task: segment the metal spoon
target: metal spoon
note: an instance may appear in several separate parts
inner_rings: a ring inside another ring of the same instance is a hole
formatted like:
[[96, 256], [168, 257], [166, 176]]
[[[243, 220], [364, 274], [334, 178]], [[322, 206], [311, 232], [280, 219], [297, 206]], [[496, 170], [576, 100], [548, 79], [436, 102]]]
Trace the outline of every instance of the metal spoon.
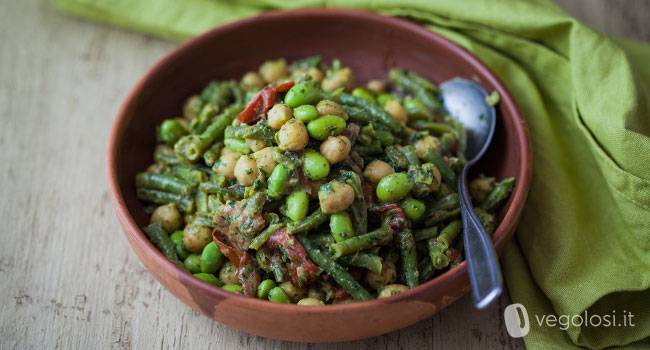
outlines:
[[495, 129], [496, 119], [495, 109], [486, 103], [485, 99], [488, 95], [486, 91], [476, 83], [464, 79], [456, 78], [445, 82], [440, 85], [443, 101], [443, 106], [450, 115], [462, 123], [467, 131], [467, 145], [465, 155], [468, 161], [462, 171], [458, 180], [458, 190], [464, 234], [464, 248], [473, 299], [475, 307], [481, 309], [486, 307], [502, 293], [502, 278], [498, 261], [491, 241], [482, 225], [474, 212], [469, 198], [467, 182], [468, 169], [482, 157], [489, 145]]

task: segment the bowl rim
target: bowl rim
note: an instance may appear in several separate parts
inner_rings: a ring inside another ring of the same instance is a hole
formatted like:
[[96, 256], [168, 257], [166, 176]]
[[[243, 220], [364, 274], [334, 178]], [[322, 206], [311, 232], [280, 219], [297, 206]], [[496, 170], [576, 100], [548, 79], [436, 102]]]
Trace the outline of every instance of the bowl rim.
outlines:
[[404, 302], [410, 299], [427, 300], [423, 298], [415, 298], [431, 288], [447, 284], [468, 274], [465, 260], [456, 267], [414, 288], [391, 297], [347, 304], [317, 306], [306, 308], [291, 304], [281, 304], [228, 292], [220, 288], [200, 280], [173, 264], [149, 241], [128, 210], [118, 183], [116, 165], [119, 155], [117, 151], [118, 141], [126, 130], [124, 122], [129, 111], [135, 103], [135, 99], [156, 73], [174, 65], [174, 61], [186, 50], [204, 45], [214, 37], [258, 21], [273, 21], [305, 16], [346, 17], [357, 20], [378, 22], [412, 32], [449, 49], [466, 61], [490, 83], [499, 92], [501, 99], [501, 107], [507, 110], [513, 116], [521, 157], [521, 168], [516, 178], [517, 182], [510, 199], [510, 206], [493, 235], [492, 240], [498, 255], [500, 255], [507, 241], [513, 236], [528, 193], [532, 174], [532, 153], [528, 129], [514, 99], [501, 81], [477, 58], [460, 46], [438, 34], [417, 24], [398, 17], [388, 16], [360, 10], [323, 8], [305, 8], [290, 10], [276, 10], [228, 23], [214, 28], [179, 45], [150, 68], [131, 90], [121, 105], [111, 126], [107, 150], [106, 171], [109, 193], [116, 213], [130, 245], [136, 244], [149, 254], [153, 263], [164, 269], [174, 271], [180, 283], [199, 292], [220, 297], [220, 303], [232, 298], [254, 307], [261, 307], [272, 312], [297, 312], [304, 314], [331, 312], [337, 313], [343, 311], [358, 312], [384, 304]]

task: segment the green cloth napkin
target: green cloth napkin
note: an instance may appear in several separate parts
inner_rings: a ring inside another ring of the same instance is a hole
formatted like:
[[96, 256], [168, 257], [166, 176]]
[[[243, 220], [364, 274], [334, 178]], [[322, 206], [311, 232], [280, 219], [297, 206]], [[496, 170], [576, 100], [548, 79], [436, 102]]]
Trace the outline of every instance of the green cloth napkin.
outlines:
[[[650, 345], [650, 124], [650, 47], [622, 40], [614, 41], [579, 22], [548, 0], [471, 0], [455, 1], [401, 0], [250, 0], [238, 2], [221, 0], [52, 0], [61, 10], [81, 16], [173, 39], [185, 39], [224, 23], [267, 10], [311, 6], [359, 8], [411, 19], [452, 40], [477, 56], [505, 83], [516, 100], [529, 126], [534, 152], [534, 173], [529, 197], [515, 238], [501, 257], [505, 276], [513, 300], [527, 307], [531, 332], [523, 338], [529, 348], [540, 349], [582, 346], [592, 348], [627, 345], [647, 349]], [[632, 312], [634, 326], [605, 327], [583, 326], [539, 326], [537, 320], [545, 315], [584, 315], [585, 310], [590, 315], [617, 315], [617, 323], [622, 322], [625, 312]]]

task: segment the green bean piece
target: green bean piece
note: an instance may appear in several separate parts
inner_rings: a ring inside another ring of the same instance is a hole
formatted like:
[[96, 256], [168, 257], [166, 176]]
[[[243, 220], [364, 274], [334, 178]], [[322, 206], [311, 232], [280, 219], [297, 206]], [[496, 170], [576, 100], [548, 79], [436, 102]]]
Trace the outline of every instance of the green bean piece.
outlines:
[[515, 180], [512, 176], [499, 182], [496, 186], [484, 201], [480, 204], [480, 208], [490, 212], [496, 211], [497, 208], [507, 199], [511, 192], [514, 186]]
[[217, 279], [213, 274], [207, 273], [197, 273], [193, 275], [199, 279], [203, 281], [218, 287], [222, 287], [222, 282]]
[[241, 294], [243, 294], [243, 286], [235, 284], [228, 284], [221, 287], [222, 289], [232, 293]]
[[144, 228], [145, 234], [146, 232], [150, 240], [160, 251], [167, 259], [179, 267], [185, 270], [185, 268], [178, 258], [176, 251], [176, 246], [171, 240], [169, 236], [160, 223], [153, 223]]
[[175, 203], [181, 211], [188, 212], [194, 211], [194, 203], [192, 199], [185, 196], [173, 193], [162, 191], [145, 188], [136, 188], [136, 194], [138, 199], [150, 202], [157, 204], [162, 204]]
[[294, 61], [291, 66], [292, 71], [293, 70], [307, 70], [310, 68], [318, 68], [320, 65], [322, 60], [320, 56], [311, 56], [306, 58], [299, 60]]
[[216, 115], [218, 111], [210, 104], [203, 105], [203, 106], [198, 115], [195, 116], [190, 122], [190, 133], [195, 135], [203, 132], [210, 124], [211, 119]]
[[400, 150], [402, 154], [406, 159], [409, 165], [409, 167], [412, 166], [419, 166], [420, 162], [414, 147], [413, 145], [409, 145], [402, 147], [401, 150]]
[[428, 107], [433, 110], [440, 109], [440, 104], [435, 97], [438, 89], [432, 83], [412, 72], [402, 69], [392, 69], [389, 73], [389, 80], [397, 86], [411, 93]]
[[168, 165], [177, 165], [182, 163], [182, 160], [177, 157], [176, 156], [162, 153], [159, 153], [155, 154], [154, 159], [157, 162], [162, 163]]
[[276, 199], [280, 198], [285, 194], [286, 190], [285, 185], [289, 179], [289, 173], [285, 167], [281, 164], [278, 164], [274, 169], [271, 174], [268, 180], [267, 187], [267, 193], [270, 199]]
[[272, 280], [268, 279], [261, 282], [258, 287], [257, 293], [257, 297], [261, 299], [267, 299], [271, 290], [276, 287], [276, 283]]
[[475, 206], [474, 211], [479, 219], [479, 220], [486, 231], [488, 235], [490, 235], [495, 231], [496, 227], [496, 220], [494, 216], [483, 209]]
[[245, 191], [245, 187], [237, 186], [226, 187], [222, 187], [218, 184], [210, 182], [204, 182], [199, 185], [199, 190], [211, 194], [218, 194], [233, 198], [240, 199], [244, 198]]
[[345, 269], [335, 262], [330, 259], [327, 254], [322, 252], [304, 235], [295, 236], [303, 246], [314, 263], [324, 270], [340, 285], [352, 296], [357, 300], [362, 301], [373, 299], [372, 295], [365, 290]]
[[453, 134], [448, 132], [444, 132], [440, 138], [440, 141], [442, 149], [442, 153], [445, 154], [449, 154], [451, 151], [455, 143], [455, 138]]
[[171, 241], [174, 243], [176, 250], [177, 255], [180, 260], [185, 260], [190, 253], [185, 250], [182, 244], [183, 238], [183, 231], [179, 230], [176, 230], [170, 237]]
[[433, 163], [437, 167], [441, 174], [443, 180], [447, 182], [452, 188], [457, 188], [456, 175], [447, 164], [439, 153], [434, 149], [429, 149], [425, 154], [423, 158], [426, 162]]
[[273, 142], [275, 134], [275, 130], [268, 126], [268, 123], [264, 121], [261, 121], [256, 124], [251, 126], [245, 125], [245, 124], [237, 126], [228, 126], [225, 130], [224, 136], [226, 139], [231, 138], [253, 139], [257, 140], [261, 140], [265, 141], [269, 143]]
[[340, 102], [345, 105], [349, 105], [365, 109], [370, 115], [373, 119], [382, 124], [388, 127], [391, 131], [396, 132], [400, 132], [402, 128], [402, 124], [391, 116], [390, 114], [377, 105], [371, 101], [344, 93], [340, 96]]
[[457, 208], [449, 211], [443, 210], [434, 210], [428, 212], [425, 221], [425, 225], [428, 226], [435, 225], [444, 221], [455, 217], [460, 214], [460, 208]]
[[238, 84], [234, 81], [214, 81], [209, 83], [206, 87], [201, 93], [199, 98], [205, 103], [213, 105], [216, 109], [220, 109], [228, 105], [232, 96], [232, 84]]
[[313, 150], [306, 150], [303, 154], [303, 169], [307, 177], [312, 180], [320, 180], [326, 178], [330, 171], [330, 165], [327, 159], [319, 153]]
[[295, 235], [300, 233], [307, 232], [317, 227], [323, 223], [327, 220], [328, 216], [322, 212], [320, 208], [317, 208], [312, 214], [305, 218], [299, 221], [290, 223], [287, 226], [287, 233], [290, 234]]
[[207, 212], [208, 210], [208, 199], [207, 201], [208, 194], [202, 191], [197, 191], [194, 198], [195, 204], [195, 208], [197, 212]]
[[200, 266], [201, 272], [206, 273], [213, 274], [217, 272], [221, 266], [224, 260], [224, 256], [221, 252], [216, 246], [214, 241], [206, 245], [203, 250], [201, 256]]
[[459, 207], [459, 197], [457, 193], [452, 193], [448, 195], [435, 202], [431, 208], [432, 211], [445, 210], [447, 211], [455, 209]]
[[191, 254], [184, 260], [184, 265], [189, 272], [193, 274], [201, 273], [200, 262], [200, 255], [196, 254]]
[[204, 151], [210, 147], [215, 140], [220, 140], [223, 138], [225, 128], [232, 123], [242, 109], [241, 105], [235, 105], [230, 107], [222, 114], [216, 117], [216, 119], [199, 135], [190, 135], [182, 137], [174, 146], [175, 152], [180, 156], [193, 162], [203, 155]]
[[414, 239], [413, 235], [409, 229], [404, 229], [398, 233], [398, 237], [402, 256], [402, 267], [407, 286], [411, 289], [419, 285], [419, 273], [417, 269], [417, 258]]
[[451, 245], [457, 236], [460, 231], [462, 227], [462, 222], [459, 220], [455, 220], [450, 223], [444, 228], [442, 229], [440, 233], [436, 239], [437, 243], [441, 250], [447, 250]]
[[408, 119], [409, 121], [422, 120], [433, 120], [433, 115], [426, 105], [420, 100], [415, 98], [408, 98], [404, 100], [403, 106], [406, 110]]
[[398, 149], [394, 146], [388, 146], [385, 150], [386, 156], [389, 160], [394, 169], [399, 170], [407, 169], [409, 167], [409, 163], [407, 158], [402, 151]]
[[389, 226], [384, 226], [364, 235], [352, 237], [337, 243], [331, 245], [329, 249], [334, 258], [338, 258], [344, 255], [351, 254], [356, 252], [362, 250], [379, 245], [384, 245], [392, 241], [393, 231]]
[[419, 220], [425, 214], [426, 207], [424, 203], [416, 199], [412, 198], [407, 198], [401, 201], [401, 206], [404, 213], [408, 219], [415, 220]]
[[363, 144], [359, 143], [355, 144], [352, 150], [362, 157], [375, 156], [382, 154], [384, 152], [381, 145], [381, 141], [377, 140], [373, 140], [368, 144]]
[[346, 125], [346, 121], [342, 118], [338, 116], [332, 115], [325, 115], [311, 121], [307, 124], [307, 129], [309, 136], [315, 139], [320, 140], [324, 140], [331, 136], [335, 136], [341, 134], [345, 129]]
[[355, 123], [364, 124], [368, 124], [373, 120], [368, 112], [364, 109], [347, 105], [341, 105], [348, 115], [350, 121]]
[[500, 96], [498, 92], [499, 91], [494, 90], [490, 95], [485, 98], [485, 102], [492, 107], [496, 105], [500, 102]]
[[337, 243], [332, 235], [327, 233], [322, 233], [324, 234], [310, 234], [310, 238], [312, 242], [322, 249], [328, 250], [330, 245]]
[[160, 124], [160, 136], [163, 142], [168, 145], [171, 146], [183, 136], [189, 132], [176, 120], [172, 119], [169, 119]]
[[351, 266], [360, 267], [376, 273], [380, 275], [382, 268], [382, 260], [379, 256], [371, 254], [359, 254], [355, 255], [348, 255], [342, 256], [336, 260], [337, 262], [345, 266]]
[[444, 268], [448, 266], [449, 262], [445, 252], [446, 249], [442, 249], [441, 246], [445, 246], [442, 244], [437, 242], [436, 238], [431, 238], [427, 240], [427, 245], [430, 259], [435, 269], [439, 270]]
[[304, 191], [295, 191], [286, 197], [287, 216], [294, 222], [301, 220], [306, 216], [308, 212], [309, 200], [309, 195]]
[[349, 215], [345, 212], [338, 212], [340, 213], [330, 214], [330, 231], [336, 242], [340, 242], [354, 236], [355, 232]]
[[433, 266], [429, 257], [424, 257], [420, 262], [418, 265], [419, 277], [419, 281], [421, 285], [431, 279], [434, 275], [436, 270]]
[[366, 89], [360, 88], [356, 88], [352, 90], [351, 95], [360, 98], [362, 98], [371, 102], [375, 103], [375, 99], [373, 95], [368, 91]]
[[352, 203], [351, 208], [353, 212], [353, 217], [355, 220], [355, 235], [359, 236], [367, 233], [368, 220], [367, 219], [367, 205], [364, 198], [360, 200], [357, 200]]
[[438, 228], [435, 226], [431, 226], [433, 227], [429, 227], [421, 229], [415, 230], [413, 233], [414, 239], [416, 242], [436, 237], [438, 232]]
[[429, 121], [421, 120], [417, 120], [409, 123], [410, 126], [420, 131], [428, 131], [434, 134], [446, 134], [444, 133], [456, 134], [456, 131], [450, 126], [446, 124]]
[[180, 178], [169, 175], [142, 172], [136, 175], [136, 186], [139, 187], [157, 190], [181, 195], [189, 193], [192, 189], [193, 185], [190, 182]]
[[209, 213], [202, 213], [196, 212], [191, 222], [186, 222], [189, 224], [204, 226], [207, 226], [213, 228], [214, 224], [213, 219], [214, 215]]
[[408, 178], [407, 173], [393, 173], [382, 178], [379, 182], [376, 189], [377, 198], [386, 203], [398, 201], [407, 195], [413, 188], [414, 184], [412, 180]]
[[208, 167], [212, 167], [214, 164], [219, 158], [220, 157], [220, 153], [224, 146], [223, 142], [214, 142], [210, 148], [203, 154], [203, 158], [205, 163]]
[[272, 302], [281, 303], [291, 303], [291, 302], [288, 296], [284, 290], [280, 287], [274, 287], [269, 291], [268, 296], [268, 300]]
[[252, 151], [246, 142], [244, 138], [227, 138], [223, 141], [226, 146], [234, 151], [245, 155], [251, 153]]

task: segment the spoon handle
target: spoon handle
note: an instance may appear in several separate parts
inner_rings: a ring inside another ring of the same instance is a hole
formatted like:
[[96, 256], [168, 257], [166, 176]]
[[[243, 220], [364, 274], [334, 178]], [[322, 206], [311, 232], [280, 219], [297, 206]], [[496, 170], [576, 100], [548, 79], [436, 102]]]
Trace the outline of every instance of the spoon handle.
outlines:
[[475, 307], [479, 309], [485, 308], [501, 294], [502, 290], [502, 278], [498, 261], [492, 242], [484, 228], [475, 213], [469, 199], [467, 184], [467, 173], [468, 165], [461, 172], [458, 184], [460, 205], [463, 227], [464, 248], [473, 299]]

